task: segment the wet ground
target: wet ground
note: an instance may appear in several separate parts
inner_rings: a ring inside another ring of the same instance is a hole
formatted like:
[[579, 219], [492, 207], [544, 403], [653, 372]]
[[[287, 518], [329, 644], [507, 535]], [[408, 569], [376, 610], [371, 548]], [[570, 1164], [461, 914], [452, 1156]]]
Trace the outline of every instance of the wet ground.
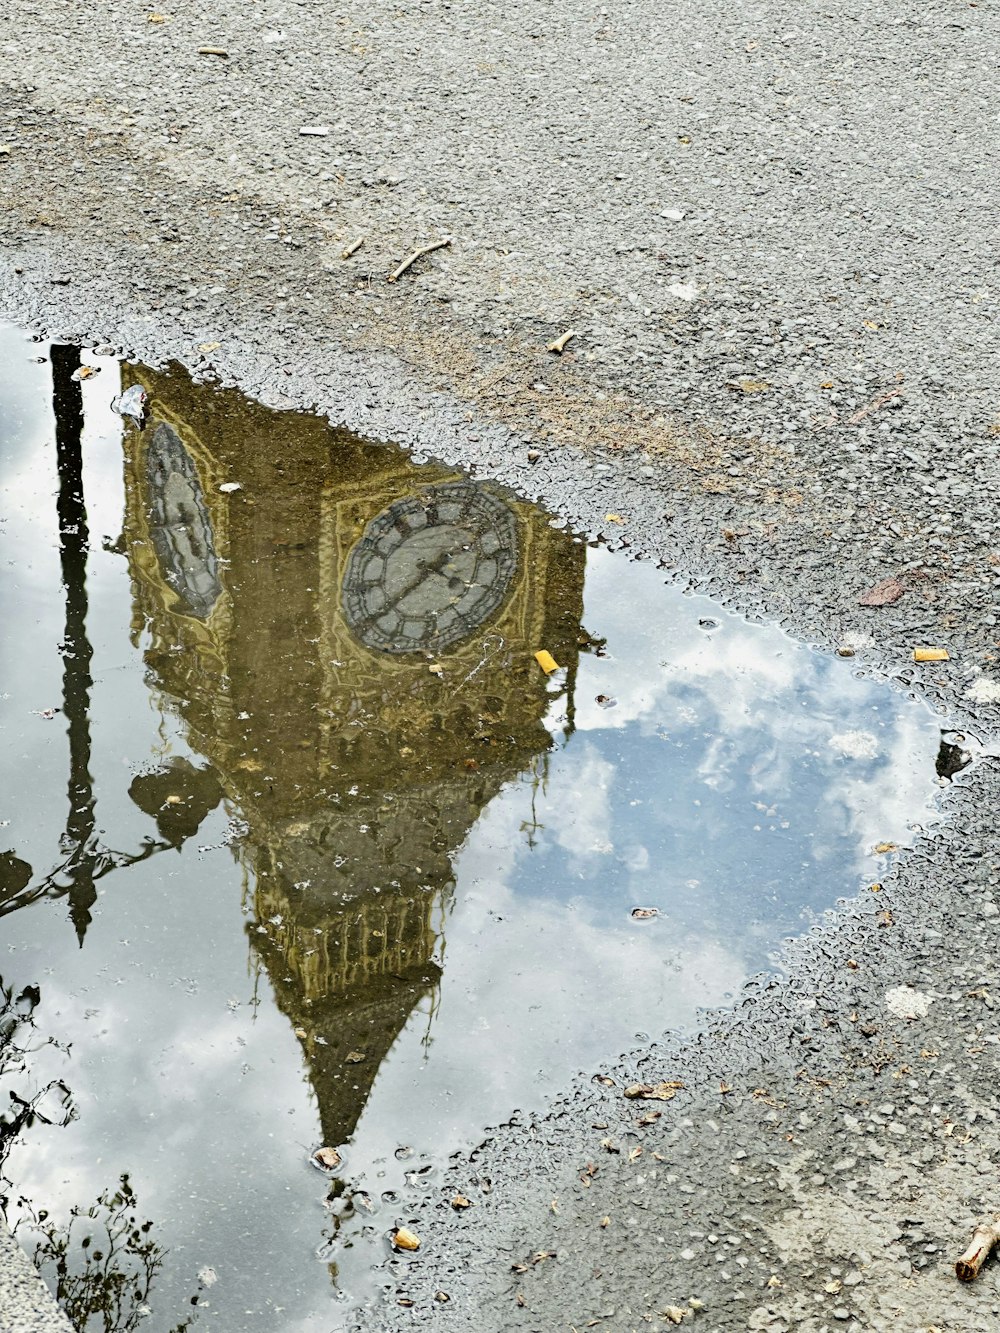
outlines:
[[[618, 550], [662, 562], [699, 591], [829, 650], [852, 648], [857, 669], [917, 691], [943, 722], [995, 737], [998, 723], [997, 288], [989, 208], [998, 191], [996, 143], [988, 136], [997, 9], [935, 0], [908, 16], [891, 3], [832, 3], [791, 21], [786, 7], [633, 3], [607, 12], [538, 2], [397, 5], [371, 0], [361, 17], [328, 6], [259, 12], [222, 0], [152, 13], [121, 0], [91, 10], [35, 0], [0, 12], [0, 308], [16, 324], [162, 366], [173, 359], [279, 407], [309, 409], [368, 438], [391, 440], [510, 485]], [[1000, 770], [989, 756], [941, 789], [942, 819], [853, 903], [785, 953], [786, 980], [742, 992], [732, 1013], [605, 1069], [615, 1086], [573, 1081], [555, 1092], [545, 1114], [508, 1123], [425, 1188], [413, 1181], [403, 1211], [423, 1240], [415, 1260], [391, 1259], [396, 1304], [364, 1324], [495, 1333], [603, 1326], [632, 1333], [694, 1296], [706, 1309], [684, 1317], [719, 1330], [994, 1333], [1000, 1314], [996, 1268], [958, 1287], [951, 1259], [977, 1219], [995, 1212], [997, 1049], [992, 1028], [1000, 951], [1000, 867], [996, 831]], [[659, 1121], [641, 1126], [620, 1088], [637, 1075], [686, 1081]], [[17, 1257], [0, 1235], [0, 1301], [19, 1288]], [[900, 598], [879, 608], [860, 604], [864, 591], [896, 575]], [[419, 245], [450, 238], [393, 284], [384, 279]], [[917, 646], [948, 647], [949, 662], [914, 664]], [[635, 1144], [624, 1154], [601, 1147], [610, 1130]], [[560, 357], [545, 348], [566, 330], [577, 332]], [[447, 1201], [459, 1191], [476, 1206], [455, 1214]]]
[[[876, 891], [900, 852], [937, 819], [936, 796], [978, 747], [909, 694], [861, 674], [852, 657], [821, 653], [664, 579], [652, 562], [630, 563], [505, 490], [349, 435], [304, 414], [273, 412], [172, 369], [157, 371], [3, 329], [4, 525], [3, 979], [11, 1010], [44, 1044], [19, 1073], [18, 1095], [44, 1094], [35, 1121], [5, 1143], [10, 1219], [53, 1281], [55, 1236], [70, 1235], [74, 1263], [85, 1263], [71, 1209], [132, 1210], [150, 1223], [151, 1253], [122, 1250], [122, 1267], [146, 1265], [148, 1328], [170, 1329], [192, 1311], [211, 1329], [329, 1328], [381, 1294], [391, 1229], [407, 1222], [408, 1197], [517, 1108], [538, 1113], [572, 1076], [607, 1066], [622, 1052], [698, 1029], [757, 972], [782, 968], [781, 947], [843, 899]], [[133, 385], [149, 396], [142, 429], [111, 407]], [[326, 1146], [342, 1159], [320, 1175], [310, 1154]], [[547, 676], [534, 655], [544, 648], [558, 664]]]

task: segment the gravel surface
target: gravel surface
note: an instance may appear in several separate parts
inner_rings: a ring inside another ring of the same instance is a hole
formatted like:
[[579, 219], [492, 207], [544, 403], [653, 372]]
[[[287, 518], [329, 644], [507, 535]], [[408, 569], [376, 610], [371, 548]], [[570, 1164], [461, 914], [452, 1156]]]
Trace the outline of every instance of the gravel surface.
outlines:
[[[859, 666], [914, 688], [992, 748], [1000, 699], [996, 595], [1000, 582], [997, 192], [996, 81], [1000, 23], [993, 3], [931, 0], [910, 12], [883, 0], [861, 6], [657, 5], [370, 3], [354, 11], [304, 4], [65, 7], [52, 0], [8, 0], [0, 20], [0, 310], [19, 323], [158, 361], [171, 357], [281, 407], [314, 407], [337, 422], [503, 479], [569, 517], [581, 530], [816, 643], [855, 653]], [[1000, 1287], [992, 1269], [968, 1289], [955, 1284], [950, 1265], [974, 1218], [995, 1206], [997, 1048], [992, 1017], [998, 923], [997, 766], [988, 755], [947, 794], [951, 823], [906, 860], [899, 879], [796, 949], [787, 982], [756, 989], [702, 1041], [648, 1062], [643, 1077], [677, 1077], [687, 1085], [647, 1128], [616, 1088], [583, 1083], [546, 1117], [500, 1131], [455, 1178], [476, 1206], [454, 1217], [445, 1197], [411, 1205], [425, 1245], [395, 1276], [386, 1327], [420, 1322], [432, 1304], [443, 1327], [494, 1329], [643, 1328], [693, 1297], [707, 1306], [684, 1320], [709, 1329], [995, 1329]], [[891, 1013], [887, 994], [912, 983], [929, 1002], [920, 1019]], [[903, 596], [884, 608], [860, 607], [860, 594], [895, 574]], [[392, 284], [386, 275], [417, 247], [449, 238]], [[949, 647], [950, 662], [914, 665], [919, 645]], [[544, 349], [569, 328], [577, 332], [561, 357]], [[510, 1266], [547, 1249], [558, 1253], [516, 1273]], [[469, 1169], [494, 1182], [484, 1195]]]
[[70, 1324], [56, 1305], [47, 1288], [28, 1258], [2, 1225], [0, 1225], [0, 1333], [70, 1333]]

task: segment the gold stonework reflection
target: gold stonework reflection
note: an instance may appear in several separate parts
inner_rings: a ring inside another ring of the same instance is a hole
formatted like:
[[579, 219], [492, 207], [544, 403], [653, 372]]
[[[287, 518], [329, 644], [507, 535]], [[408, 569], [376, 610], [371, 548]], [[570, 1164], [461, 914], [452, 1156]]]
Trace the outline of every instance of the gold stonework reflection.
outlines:
[[[453, 882], [451, 862], [479, 815], [504, 785], [541, 760], [553, 743], [544, 721], [554, 701], [533, 653], [546, 647], [565, 668], [563, 707], [570, 727], [583, 594], [584, 551], [531, 506], [438, 465], [417, 467], [398, 451], [334, 431], [314, 417], [268, 411], [231, 391], [198, 390], [182, 372], [138, 372], [151, 400], [144, 431], [126, 431], [126, 549], [134, 592], [133, 632], [165, 704], [183, 717], [191, 746], [211, 763], [228, 804], [249, 826], [241, 849], [252, 897], [251, 941], [303, 1048], [327, 1143], [338, 1147], [352, 1135], [381, 1062], [418, 1004], [433, 993], [440, 975], [441, 930]], [[140, 793], [144, 810], [159, 788], [147, 783]]]

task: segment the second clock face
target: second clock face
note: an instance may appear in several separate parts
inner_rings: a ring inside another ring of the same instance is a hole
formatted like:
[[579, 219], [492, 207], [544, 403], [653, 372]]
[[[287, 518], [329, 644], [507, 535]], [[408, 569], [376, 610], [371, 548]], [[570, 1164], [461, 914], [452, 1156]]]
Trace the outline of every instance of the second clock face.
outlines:
[[189, 614], [203, 620], [208, 618], [222, 591], [211, 521], [195, 465], [174, 428], [162, 421], [155, 427], [150, 440], [146, 460], [150, 513], [150, 535], [163, 577], [179, 596]]
[[394, 654], [435, 652], [461, 641], [489, 618], [503, 602], [518, 564], [518, 524], [513, 511], [501, 500], [466, 480], [428, 488], [419, 495], [404, 497], [372, 519], [348, 560], [343, 583], [343, 605], [348, 624], [360, 640], [370, 648]]

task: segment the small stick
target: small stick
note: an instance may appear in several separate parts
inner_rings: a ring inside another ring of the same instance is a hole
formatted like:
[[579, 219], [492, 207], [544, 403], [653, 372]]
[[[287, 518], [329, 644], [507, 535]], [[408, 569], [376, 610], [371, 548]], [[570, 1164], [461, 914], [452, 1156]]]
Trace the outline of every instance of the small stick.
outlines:
[[388, 282], [395, 282], [410, 268], [417, 259], [429, 253], [451, 245], [451, 239], [447, 238], [428, 245], [415, 251], [389, 275]]
[[969, 1282], [976, 1278], [984, 1262], [1000, 1241], [1000, 1215], [991, 1223], [982, 1223], [977, 1226], [972, 1236], [969, 1246], [956, 1262], [955, 1268], [957, 1277], [962, 1281]]
[[360, 236], [346, 248], [342, 252], [342, 259], [347, 260], [352, 256], [360, 249], [364, 242], [364, 236]]
[[547, 350], [558, 355], [562, 354], [568, 342], [576, 336], [576, 331], [571, 329], [566, 332], [553, 342], [547, 346]]
[[198, 48], [198, 54], [224, 57], [228, 58], [228, 51], [223, 48], [206, 46]]
[[896, 389], [877, 397], [847, 418], [847, 424], [857, 424], [863, 419], [897, 397], [902, 397], [902, 390]]

